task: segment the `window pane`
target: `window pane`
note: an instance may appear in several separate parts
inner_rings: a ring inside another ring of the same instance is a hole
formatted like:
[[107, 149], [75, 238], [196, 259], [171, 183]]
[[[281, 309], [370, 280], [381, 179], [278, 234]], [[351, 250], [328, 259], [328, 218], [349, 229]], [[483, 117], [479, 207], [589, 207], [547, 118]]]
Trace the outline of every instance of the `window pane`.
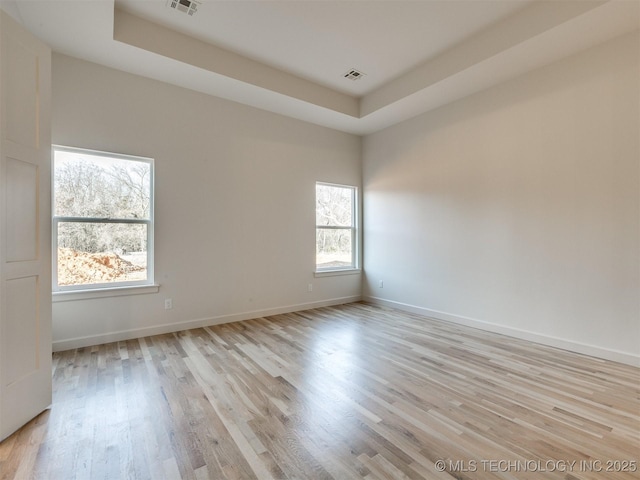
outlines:
[[353, 188], [316, 184], [316, 225], [321, 226], [353, 226]]
[[316, 243], [316, 268], [320, 269], [325, 268], [330, 268], [353, 267], [352, 242], [353, 231], [350, 229], [329, 229], [317, 228]]
[[147, 225], [142, 224], [59, 222], [58, 227], [58, 285], [63, 286], [138, 281], [147, 280]]
[[146, 162], [113, 158], [89, 152], [74, 152], [55, 150], [54, 188], [55, 196], [54, 215], [102, 218], [150, 218], [151, 165]]

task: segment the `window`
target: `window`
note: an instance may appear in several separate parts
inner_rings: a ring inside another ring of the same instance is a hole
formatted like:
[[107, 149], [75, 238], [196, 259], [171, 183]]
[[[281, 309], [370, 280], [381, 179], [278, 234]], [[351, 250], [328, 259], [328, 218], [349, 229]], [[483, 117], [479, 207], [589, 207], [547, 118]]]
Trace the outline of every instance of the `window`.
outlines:
[[316, 268], [318, 272], [325, 271], [357, 269], [357, 211], [356, 207], [357, 191], [356, 187], [316, 183]]
[[153, 159], [56, 146], [53, 151], [53, 291], [81, 290], [153, 284]]

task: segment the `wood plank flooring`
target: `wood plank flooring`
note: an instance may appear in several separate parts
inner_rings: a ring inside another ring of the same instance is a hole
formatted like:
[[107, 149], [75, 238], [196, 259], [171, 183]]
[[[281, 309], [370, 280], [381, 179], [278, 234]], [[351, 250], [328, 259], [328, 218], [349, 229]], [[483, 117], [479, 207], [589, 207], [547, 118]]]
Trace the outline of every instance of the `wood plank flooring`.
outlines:
[[54, 354], [54, 400], [52, 408], [0, 444], [0, 479], [196, 479], [347, 479], [640, 479], [640, 369], [380, 307], [358, 303], [144, 338]]

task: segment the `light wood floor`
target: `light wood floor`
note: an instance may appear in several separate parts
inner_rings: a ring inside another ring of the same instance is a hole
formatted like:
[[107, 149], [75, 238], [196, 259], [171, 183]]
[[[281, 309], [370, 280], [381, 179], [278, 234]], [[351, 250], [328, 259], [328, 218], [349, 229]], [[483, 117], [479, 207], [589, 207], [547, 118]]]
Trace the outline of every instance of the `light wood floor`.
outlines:
[[54, 406], [0, 445], [0, 478], [5, 479], [262, 479], [482, 479], [486, 478], [549, 479], [640, 479], [640, 369], [557, 350], [473, 329], [432, 321], [419, 316], [363, 304], [351, 304], [63, 352], [54, 355]]

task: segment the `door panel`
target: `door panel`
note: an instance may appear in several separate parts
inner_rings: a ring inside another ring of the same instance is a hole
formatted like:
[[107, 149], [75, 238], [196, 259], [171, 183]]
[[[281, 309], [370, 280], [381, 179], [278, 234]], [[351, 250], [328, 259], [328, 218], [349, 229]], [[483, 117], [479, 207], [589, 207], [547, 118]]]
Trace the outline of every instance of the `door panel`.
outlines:
[[38, 196], [38, 166], [31, 163], [10, 158], [6, 158], [6, 181], [7, 185], [6, 198], [6, 262], [15, 262], [33, 260], [37, 260], [38, 235], [38, 208], [37, 204]]
[[7, 337], [12, 340], [7, 346], [5, 357], [8, 361], [5, 368], [6, 375], [5, 380], [7, 387], [29, 376], [37, 373], [39, 365], [39, 354], [37, 346], [38, 342], [33, 340], [38, 338], [38, 279], [34, 276], [10, 280], [6, 282], [7, 304], [6, 313]]
[[40, 59], [38, 53], [14, 36], [6, 35], [6, 67], [3, 73], [7, 91], [9, 95], [6, 99], [7, 118], [11, 121], [6, 124], [6, 138], [18, 144], [38, 148], [38, 116], [37, 107], [39, 98], [37, 92]]
[[51, 221], [50, 195], [51, 155], [50, 120], [51, 50], [0, 10], [0, 440], [5, 438], [49, 406], [51, 402]]

